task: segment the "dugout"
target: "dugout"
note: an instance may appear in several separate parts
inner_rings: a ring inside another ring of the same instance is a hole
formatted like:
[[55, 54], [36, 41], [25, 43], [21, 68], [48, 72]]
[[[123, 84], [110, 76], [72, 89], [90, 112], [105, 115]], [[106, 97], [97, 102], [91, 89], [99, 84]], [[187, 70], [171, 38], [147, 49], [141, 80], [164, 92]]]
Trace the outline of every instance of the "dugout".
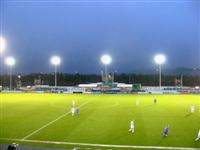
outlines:
[[132, 87], [132, 92], [140, 92], [142, 88], [141, 84], [137, 83], [138, 84], [133, 84]]

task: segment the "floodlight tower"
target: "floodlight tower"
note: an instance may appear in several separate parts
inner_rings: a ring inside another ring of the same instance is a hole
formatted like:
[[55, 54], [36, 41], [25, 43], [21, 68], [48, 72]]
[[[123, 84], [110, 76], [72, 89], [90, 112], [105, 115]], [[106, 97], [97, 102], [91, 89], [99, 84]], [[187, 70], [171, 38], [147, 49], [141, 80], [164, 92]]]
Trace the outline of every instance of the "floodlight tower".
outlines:
[[[0, 36], [0, 73], [1, 75], [3, 68], [2, 70], [3, 66], [3, 60], [4, 62], [3, 54], [6, 48], [7, 44], [6, 40], [4, 40], [6, 39], [2, 37], [4, 36]], [[0, 84], [2, 85], [2, 80]]]
[[107, 69], [107, 65], [111, 64], [112, 60], [111, 56], [107, 54], [103, 55], [102, 54], [101, 61], [105, 66], [105, 72], [106, 82], [108, 79], [108, 74]]
[[12, 68], [15, 64], [15, 59], [12, 57], [10, 56], [5, 59], [6, 66], [7, 64], [10, 68], [10, 90], [12, 90]]
[[[6, 48], [7, 43], [5, 39], [5, 37], [4, 39], [1, 35], [0, 37], [0, 58], [1, 56], [0, 60], [1, 58], [0, 63], [0, 72], [2, 72], [2, 66], [4, 58], [3, 59], [3, 54]], [[1, 82], [1, 84], [2, 84], [2, 83]]]
[[1, 35], [0, 37], [0, 54], [3, 55], [1, 54], [5, 51], [7, 43], [5, 39], [5, 37], [4, 39]]
[[159, 84], [160, 90], [162, 85], [161, 72], [161, 65], [165, 63], [166, 59], [165, 55], [161, 54], [156, 54], [158, 55], [155, 55], [154, 59], [155, 63], [159, 65]]
[[61, 58], [58, 56], [52, 56], [51, 59], [51, 64], [55, 66], [55, 87], [57, 87], [57, 66], [60, 65], [61, 62]]

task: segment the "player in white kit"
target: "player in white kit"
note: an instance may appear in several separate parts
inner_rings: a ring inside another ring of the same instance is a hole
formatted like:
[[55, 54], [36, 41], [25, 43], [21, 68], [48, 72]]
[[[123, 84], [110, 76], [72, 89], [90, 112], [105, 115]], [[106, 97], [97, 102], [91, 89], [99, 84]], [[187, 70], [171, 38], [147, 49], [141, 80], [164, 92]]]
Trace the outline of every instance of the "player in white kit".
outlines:
[[134, 121], [133, 119], [130, 123], [130, 127], [129, 132], [130, 132], [134, 133], [134, 129], [135, 125], [134, 126]]
[[196, 141], [200, 140], [200, 129], [197, 136], [198, 137], [194, 140]]
[[75, 107], [75, 100], [73, 100], [72, 103], [72, 107]]
[[194, 113], [195, 111], [195, 106], [193, 104], [191, 107], [191, 113]]
[[140, 101], [138, 99], [136, 102], [136, 106], [139, 106], [140, 105]]
[[71, 112], [73, 117], [75, 115], [75, 111], [76, 111], [75, 107], [72, 107]]

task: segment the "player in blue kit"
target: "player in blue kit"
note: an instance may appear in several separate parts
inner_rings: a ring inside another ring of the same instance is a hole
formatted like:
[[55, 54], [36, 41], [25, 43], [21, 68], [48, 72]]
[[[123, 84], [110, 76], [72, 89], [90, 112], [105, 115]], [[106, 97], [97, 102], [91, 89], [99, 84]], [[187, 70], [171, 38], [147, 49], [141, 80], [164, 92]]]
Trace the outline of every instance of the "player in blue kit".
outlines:
[[164, 132], [163, 137], [167, 137], [168, 135], [169, 129], [169, 125], [168, 125], [164, 128]]

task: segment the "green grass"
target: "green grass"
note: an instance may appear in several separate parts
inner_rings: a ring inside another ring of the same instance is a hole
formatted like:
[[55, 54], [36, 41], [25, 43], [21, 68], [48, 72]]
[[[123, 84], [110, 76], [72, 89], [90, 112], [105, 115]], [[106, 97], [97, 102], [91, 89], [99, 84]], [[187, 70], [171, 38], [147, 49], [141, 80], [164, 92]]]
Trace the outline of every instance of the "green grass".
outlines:
[[[1, 128], [0, 138], [21, 139], [65, 113], [71, 111], [72, 100], [76, 100], [76, 107], [86, 102], [89, 102], [81, 108], [81, 115], [73, 117], [69, 114], [29, 137], [30, 140], [55, 141], [89, 143], [107, 144], [126, 145], [164, 146], [183, 147], [200, 147], [200, 142], [196, 142], [194, 141], [200, 128], [200, 95], [77, 95], [55, 94], [0, 94], [1, 98], [1, 115], [0, 130]], [[162, 137], [165, 124], [170, 124], [169, 136], [165, 139]], [[133, 118], [135, 121], [135, 133], [133, 134], [128, 132], [130, 122]], [[194, 114], [190, 114], [190, 107], [193, 103], [196, 107], [196, 111]], [[153, 99], [157, 97], [158, 104], [153, 104]], [[44, 144], [45, 146], [54, 147], [59, 145]], [[136, 100], [140, 100], [140, 106], [136, 106]], [[0, 140], [0, 143], [7, 143], [10, 141]], [[40, 145], [38, 144], [32, 144], [30, 145]]]

